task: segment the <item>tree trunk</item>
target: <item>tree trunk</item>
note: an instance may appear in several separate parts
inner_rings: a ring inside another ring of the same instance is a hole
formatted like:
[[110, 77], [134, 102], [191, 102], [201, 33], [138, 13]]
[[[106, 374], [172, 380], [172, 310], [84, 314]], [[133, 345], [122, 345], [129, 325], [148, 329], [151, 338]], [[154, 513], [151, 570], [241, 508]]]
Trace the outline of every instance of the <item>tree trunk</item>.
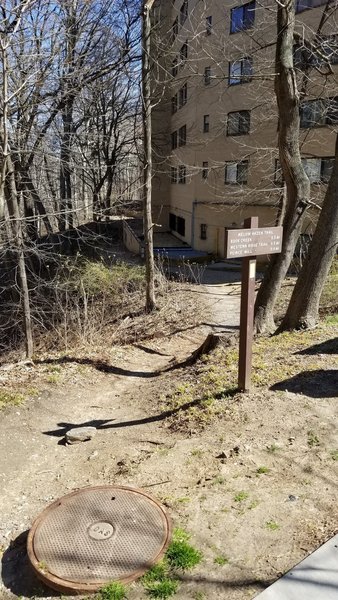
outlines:
[[333, 259], [337, 251], [338, 239], [338, 136], [336, 140], [335, 160], [332, 174], [328, 186], [321, 211], [311, 245], [296, 283], [286, 314], [278, 331], [289, 329], [302, 329], [314, 327], [318, 321], [319, 305], [321, 294]]
[[278, 140], [280, 160], [286, 184], [287, 196], [287, 202], [285, 212], [282, 252], [273, 256], [267, 270], [257, 295], [255, 306], [255, 328], [257, 332], [273, 331], [275, 327], [273, 313], [275, 304], [282, 284], [292, 259], [301, 230], [310, 195], [310, 184], [302, 165], [299, 146], [299, 95], [297, 87], [296, 76], [293, 66], [293, 47], [295, 16], [294, 0], [288, 0], [284, 3], [277, 3], [277, 33], [275, 90], [279, 114], [279, 133]]
[[19, 283], [21, 295], [21, 299], [23, 318], [23, 323], [25, 335], [26, 358], [31, 360], [33, 353], [33, 346], [32, 325], [30, 303], [29, 291], [26, 271], [25, 256], [25, 251], [21, 217], [18, 202], [18, 198], [14, 173], [14, 166], [9, 156], [8, 163], [9, 171], [6, 179], [7, 185], [7, 196], [8, 208], [11, 219], [14, 249], [17, 257], [17, 261], [19, 277]]
[[152, 140], [151, 117], [151, 92], [150, 69], [150, 36], [151, 30], [150, 11], [153, 1], [151, 0], [144, 0], [143, 11], [142, 36], [142, 90], [143, 112], [144, 150], [144, 156], [143, 173], [144, 177], [143, 192], [144, 234], [145, 255], [146, 267], [146, 310], [149, 312], [156, 308], [155, 296], [154, 273], [153, 234], [153, 227], [151, 209], [152, 171], [152, 149], [151, 144]]

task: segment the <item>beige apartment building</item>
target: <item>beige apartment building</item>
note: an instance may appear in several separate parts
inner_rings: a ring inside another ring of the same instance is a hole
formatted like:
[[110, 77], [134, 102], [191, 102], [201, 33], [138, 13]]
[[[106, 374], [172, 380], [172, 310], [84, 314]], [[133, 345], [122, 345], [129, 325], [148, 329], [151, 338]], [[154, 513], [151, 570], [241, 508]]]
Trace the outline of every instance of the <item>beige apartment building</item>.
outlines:
[[[225, 0], [156, 0], [153, 11], [154, 108], [153, 113], [153, 207], [155, 223], [195, 249], [224, 257], [225, 229], [241, 227], [247, 216], [258, 216], [261, 227], [275, 225], [281, 222], [284, 191], [277, 150], [278, 117], [274, 91], [277, 0], [251, 1], [247, 3]], [[301, 152], [311, 184], [313, 207], [309, 212], [303, 232], [311, 233], [318, 211], [332, 167], [338, 118], [338, 35], [337, 3], [320, 0], [296, 0], [297, 34], [294, 47], [294, 58], [301, 97]]]

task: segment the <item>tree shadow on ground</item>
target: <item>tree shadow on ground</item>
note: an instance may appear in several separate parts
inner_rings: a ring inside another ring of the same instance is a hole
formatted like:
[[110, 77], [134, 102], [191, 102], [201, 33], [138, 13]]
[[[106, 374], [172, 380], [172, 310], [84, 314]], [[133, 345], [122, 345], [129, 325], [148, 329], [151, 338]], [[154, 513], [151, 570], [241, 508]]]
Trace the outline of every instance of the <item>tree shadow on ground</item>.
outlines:
[[332, 369], [317, 369], [319, 370], [305, 371], [275, 384], [269, 388], [273, 391], [287, 391], [306, 395], [313, 398], [331, 398], [338, 397], [338, 370]]
[[[102, 430], [119, 428], [123, 428], [152, 423], [162, 421], [178, 413], [183, 412], [193, 407], [200, 407], [202, 410], [205, 402], [211, 400], [207, 397], [193, 400], [173, 409], [169, 409], [158, 414], [137, 419], [113, 423], [114, 419], [100, 419], [92, 420], [81, 423], [74, 423], [62, 422], [56, 423], [59, 429], [43, 432], [44, 435], [63, 438], [68, 431], [74, 428], [83, 427], [94, 427], [98, 430]], [[237, 388], [230, 388], [213, 395], [216, 400], [219, 400], [229, 398], [233, 396], [238, 392]]]
[[327, 354], [338, 354], [338, 337], [337, 337], [318, 344], [316, 344], [297, 352], [296, 354], [303, 355]]
[[28, 530], [19, 535], [16, 539], [12, 541], [10, 545], [3, 554], [1, 564], [1, 576], [4, 586], [13, 594], [19, 597], [25, 596], [33, 598], [38, 597], [59, 597], [60, 595], [44, 585], [35, 575], [28, 558], [26, 546], [28, 534]]

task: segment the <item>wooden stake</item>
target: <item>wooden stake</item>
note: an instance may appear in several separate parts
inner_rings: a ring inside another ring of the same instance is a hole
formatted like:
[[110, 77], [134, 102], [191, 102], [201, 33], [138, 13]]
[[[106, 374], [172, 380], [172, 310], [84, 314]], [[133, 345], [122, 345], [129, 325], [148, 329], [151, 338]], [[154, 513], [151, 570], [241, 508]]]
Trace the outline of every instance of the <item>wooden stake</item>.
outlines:
[[[242, 391], [250, 391], [251, 387], [252, 346], [255, 292], [256, 257], [251, 256], [242, 258], [242, 274], [241, 297], [240, 320], [239, 360], [238, 381], [238, 388]], [[258, 228], [258, 217], [249, 217], [244, 222], [244, 228]]]

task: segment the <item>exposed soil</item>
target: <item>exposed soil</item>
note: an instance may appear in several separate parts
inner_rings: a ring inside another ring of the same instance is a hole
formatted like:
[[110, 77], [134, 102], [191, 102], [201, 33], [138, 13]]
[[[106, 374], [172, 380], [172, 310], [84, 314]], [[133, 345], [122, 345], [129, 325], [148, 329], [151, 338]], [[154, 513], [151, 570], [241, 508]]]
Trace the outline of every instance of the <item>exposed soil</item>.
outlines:
[[[179, 418], [186, 413], [184, 406], [173, 403], [173, 395], [178, 386], [195, 385], [207, 367], [203, 364], [182, 368], [174, 368], [201, 344], [212, 323], [215, 330], [235, 327], [234, 311], [238, 312], [238, 284], [207, 289], [215, 296], [202, 296], [209, 309], [197, 319], [200, 324], [161, 338], [136, 345], [103, 350], [99, 354], [49, 358], [34, 366], [25, 365], [1, 374], [3, 380], [24, 379], [30, 399], [17, 406], [9, 406], [1, 412], [0, 441], [1, 519], [0, 540], [3, 551], [0, 599], [54, 597], [51, 591], [41, 585], [28, 568], [25, 547], [25, 534], [37, 514], [55, 499], [75, 489], [90, 485], [123, 484], [144, 488], [167, 506], [175, 524], [192, 533], [192, 543], [203, 552], [203, 560], [199, 567], [184, 576], [177, 599], [191, 600], [199, 598], [237, 600], [251, 598], [336, 531], [338, 519], [336, 496], [338, 471], [338, 432], [336, 427], [338, 390], [337, 345], [333, 327], [324, 327], [305, 338], [299, 337], [298, 350], [311, 352], [296, 355], [297, 347], [284, 343], [276, 356], [264, 356], [265, 368], [273, 373], [277, 362], [279, 369], [271, 380], [275, 387], [261, 385], [251, 394], [227, 396], [216, 401], [218, 409], [201, 419], [206, 409], [195, 392], [195, 411], [188, 420]], [[64, 433], [70, 428], [84, 424], [96, 426], [97, 432], [91, 441], [69, 446], [63, 444]], [[128, 597], [133, 600], [146, 597], [139, 583], [133, 584]], [[201, 286], [188, 286], [191, 294], [200, 296]], [[228, 317], [225, 313], [226, 307], [232, 307]]]

